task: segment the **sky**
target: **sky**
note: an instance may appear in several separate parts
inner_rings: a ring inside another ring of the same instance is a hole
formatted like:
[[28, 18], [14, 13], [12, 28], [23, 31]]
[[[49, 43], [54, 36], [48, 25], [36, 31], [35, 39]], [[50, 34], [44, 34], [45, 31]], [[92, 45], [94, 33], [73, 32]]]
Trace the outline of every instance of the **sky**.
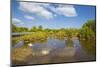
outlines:
[[43, 3], [29, 2], [25, 2], [13, 1], [11, 7], [12, 5], [12, 23], [18, 26], [20, 26], [24, 27], [31, 28], [34, 26], [40, 26], [40, 25], [44, 28], [56, 29], [65, 28], [81, 28], [81, 26], [89, 20], [91, 20], [95, 19], [95, 6], [78, 5], [73, 5], [63, 4], [47, 3]]

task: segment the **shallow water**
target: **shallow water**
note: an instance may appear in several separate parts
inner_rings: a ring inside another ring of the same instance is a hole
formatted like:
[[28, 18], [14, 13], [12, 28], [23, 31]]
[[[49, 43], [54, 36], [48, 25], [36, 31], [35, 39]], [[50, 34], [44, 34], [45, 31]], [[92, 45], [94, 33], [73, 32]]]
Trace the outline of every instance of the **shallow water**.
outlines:
[[[25, 62], [15, 61], [13, 62], [16, 62], [17, 65], [21, 65], [25, 64], [23, 65], [30, 64], [39, 64], [54, 63], [68, 62], [72, 62], [85, 61], [92, 61], [96, 60], [95, 58], [96, 48], [95, 41], [79, 41], [78, 39], [66, 40], [62, 39], [64, 40], [58, 39], [48, 38], [48, 40], [46, 41], [42, 42], [28, 43], [33, 45], [32, 46], [28, 46], [31, 50], [32, 48], [32, 54], [27, 57], [26, 56]], [[26, 45], [27, 44], [23, 43], [23, 41], [22, 41], [18, 43], [13, 47], [15, 48], [19, 48]]]

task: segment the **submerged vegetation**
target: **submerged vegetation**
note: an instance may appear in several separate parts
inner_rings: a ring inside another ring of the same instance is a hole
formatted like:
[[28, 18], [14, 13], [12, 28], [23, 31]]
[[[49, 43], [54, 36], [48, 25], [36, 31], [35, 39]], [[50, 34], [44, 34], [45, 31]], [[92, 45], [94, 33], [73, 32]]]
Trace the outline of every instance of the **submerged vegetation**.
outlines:
[[[27, 47], [22, 47], [20, 48], [14, 48], [12, 52], [12, 57], [13, 61], [15, 61], [26, 62], [25, 59], [28, 59], [26, 58], [32, 54], [32, 49], [31, 49]], [[13, 62], [16, 64], [18, 62]]]

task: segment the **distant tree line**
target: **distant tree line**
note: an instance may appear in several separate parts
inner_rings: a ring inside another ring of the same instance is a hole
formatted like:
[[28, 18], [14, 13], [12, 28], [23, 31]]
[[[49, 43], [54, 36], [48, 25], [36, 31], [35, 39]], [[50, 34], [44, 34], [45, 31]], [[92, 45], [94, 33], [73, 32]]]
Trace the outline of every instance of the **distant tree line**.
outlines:
[[64, 38], [68, 38], [77, 37], [83, 40], [90, 39], [95, 39], [96, 31], [96, 24], [95, 20], [89, 20], [84, 24], [83, 25], [80, 29], [72, 28], [66, 28], [56, 29], [52, 29], [46, 28], [48, 29], [43, 29], [43, 27], [41, 25], [37, 27], [35, 26], [34, 26], [30, 29], [29, 29], [25, 27], [19, 27], [13, 24], [12, 25], [12, 32], [43, 32], [44, 33], [45, 31], [46, 35], [55, 37]]
[[12, 25], [12, 32], [25, 32], [29, 31], [28, 28], [24, 27], [19, 27], [13, 24]]

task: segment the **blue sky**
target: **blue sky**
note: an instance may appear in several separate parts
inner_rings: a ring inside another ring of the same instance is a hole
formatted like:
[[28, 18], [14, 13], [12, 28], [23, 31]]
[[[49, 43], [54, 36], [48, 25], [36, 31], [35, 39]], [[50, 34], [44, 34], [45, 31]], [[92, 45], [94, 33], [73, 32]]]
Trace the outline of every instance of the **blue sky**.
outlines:
[[22, 26], [25, 27], [30, 28], [34, 26], [40, 26], [40, 25], [44, 28], [56, 29], [65, 28], [79, 28], [85, 23], [86, 23], [87, 20], [95, 19], [95, 6], [88, 6], [74, 5], [60, 4], [46, 3], [42, 3], [26, 2], [18, 2], [14, 1], [12, 4], [12, 23], [18, 26]]

